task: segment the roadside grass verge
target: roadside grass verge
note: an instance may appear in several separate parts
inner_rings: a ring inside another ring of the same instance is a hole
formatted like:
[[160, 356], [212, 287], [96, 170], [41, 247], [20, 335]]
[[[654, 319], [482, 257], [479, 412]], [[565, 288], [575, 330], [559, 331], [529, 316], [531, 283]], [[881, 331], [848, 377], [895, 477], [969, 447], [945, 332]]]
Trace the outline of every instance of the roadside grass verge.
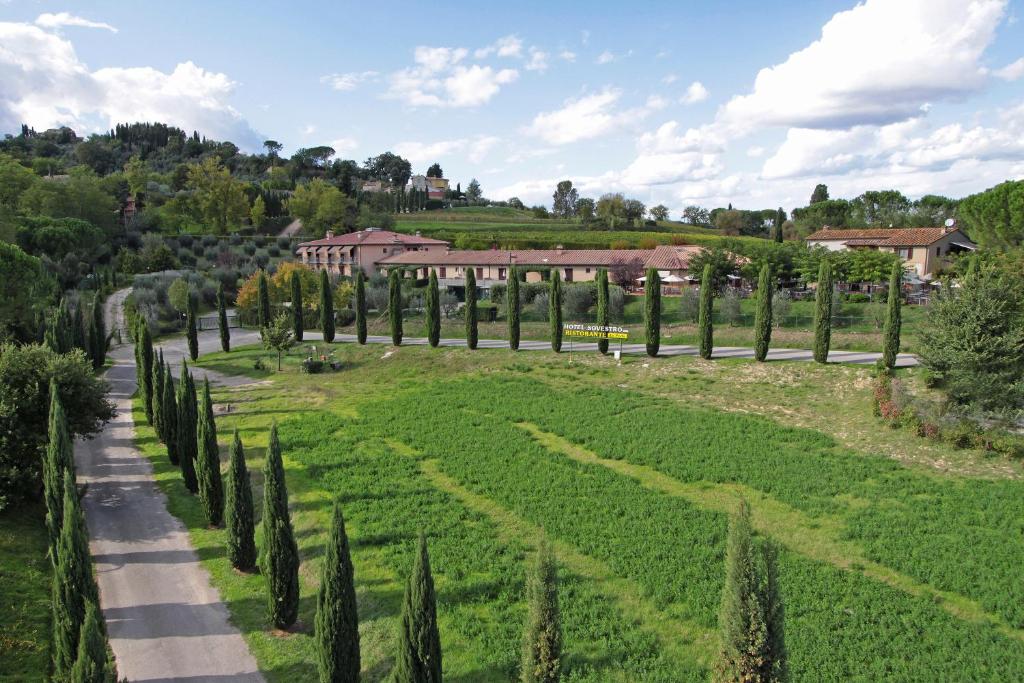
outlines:
[[48, 544], [44, 520], [45, 511], [41, 503], [23, 504], [0, 514], [0, 681], [44, 681], [49, 668], [51, 633], [51, 566], [46, 554]]

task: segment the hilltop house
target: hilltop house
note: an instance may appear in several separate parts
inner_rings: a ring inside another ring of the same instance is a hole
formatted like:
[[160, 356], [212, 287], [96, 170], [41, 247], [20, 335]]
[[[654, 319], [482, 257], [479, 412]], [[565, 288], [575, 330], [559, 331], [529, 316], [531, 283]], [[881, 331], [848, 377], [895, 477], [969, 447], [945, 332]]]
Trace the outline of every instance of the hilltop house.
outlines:
[[298, 244], [296, 255], [300, 262], [314, 270], [324, 270], [335, 275], [353, 276], [357, 268], [361, 268], [366, 276], [378, 271], [378, 264], [389, 257], [408, 252], [445, 252], [449, 246], [447, 242], [415, 235], [410, 235], [372, 228], [340, 236], [328, 231], [325, 238]]
[[450, 186], [449, 179], [429, 177], [421, 175], [415, 175], [410, 178], [405, 191], [416, 190], [427, 193], [428, 199], [433, 199], [444, 200], [447, 192]]
[[808, 246], [820, 246], [832, 251], [851, 249], [872, 249], [896, 253], [903, 261], [905, 266], [923, 280], [931, 280], [944, 262], [944, 257], [952, 253], [975, 250], [977, 246], [956, 227], [865, 229], [833, 229], [826, 227], [806, 237]]
[[378, 180], [366, 180], [361, 183], [360, 189], [363, 193], [378, 193], [382, 192], [387, 193], [391, 193], [392, 187], [388, 181]]

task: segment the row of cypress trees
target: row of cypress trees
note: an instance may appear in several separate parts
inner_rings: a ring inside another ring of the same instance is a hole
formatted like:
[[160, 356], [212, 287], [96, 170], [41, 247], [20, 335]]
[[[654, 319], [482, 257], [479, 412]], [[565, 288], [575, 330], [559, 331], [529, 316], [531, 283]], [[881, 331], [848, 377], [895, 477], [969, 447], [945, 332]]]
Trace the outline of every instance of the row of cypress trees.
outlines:
[[53, 352], [63, 354], [75, 349], [83, 350], [95, 370], [104, 366], [109, 341], [104, 320], [100, 295], [97, 293], [93, 298], [86, 320], [83, 301], [73, 307], [63, 298], [44, 320], [45, 328], [42, 332], [42, 340]]
[[51, 600], [52, 618], [52, 681], [76, 683], [114, 683], [117, 679], [116, 669], [108, 647], [105, 623], [98, 607], [98, 590], [94, 576], [84, 516], [75, 482], [72, 442], [57, 383], [51, 380], [47, 447], [43, 463], [44, 498], [46, 506], [46, 523], [49, 541], [49, 555], [53, 569]]

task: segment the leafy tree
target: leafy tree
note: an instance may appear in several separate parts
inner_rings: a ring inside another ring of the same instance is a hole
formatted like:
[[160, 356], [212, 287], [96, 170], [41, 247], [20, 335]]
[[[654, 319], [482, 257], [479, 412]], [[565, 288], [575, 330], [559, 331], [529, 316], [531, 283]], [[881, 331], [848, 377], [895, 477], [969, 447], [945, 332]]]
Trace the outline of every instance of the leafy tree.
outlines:
[[99, 609], [93, 600], [85, 600], [84, 617], [79, 638], [75, 662], [70, 673], [70, 683], [117, 683], [116, 669], [108, 655], [108, 646], [103, 619]]
[[681, 219], [685, 223], [703, 227], [711, 225], [710, 214], [707, 209], [696, 205], [692, 205], [684, 208]]
[[199, 487], [199, 496], [208, 524], [212, 527], [218, 527], [223, 523], [224, 507], [224, 495], [214, 414], [208, 379], [205, 378], [202, 402], [199, 408], [199, 417], [197, 431], [198, 456], [196, 462], [196, 474]]
[[[46, 305], [51, 284], [45, 273], [41, 260], [24, 252], [19, 246], [0, 241], [0, 339], [10, 339], [26, 342], [31, 340], [35, 334], [37, 317]], [[2, 176], [0, 178], [0, 193], [3, 192]]]
[[520, 680], [524, 683], [558, 683], [561, 675], [562, 636], [557, 583], [557, 564], [549, 547], [542, 543], [537, 554], [536, 564], [527, 584], [527, 600], [529, 612], [523, 639], [522, 658]]
[[833, 288], [831, 264], [828, 260], [823, 260], [820, 265], [816, 292], [814, 360], [820, 363], [826, 363], [830, 346]]
[[196, 476], [196, 461], [198, 457], [197, 427], [198, 413], [197, 399], [194, 381], [183, 362], [178, 389], [177, 397], [178, 415], [178, 434], [177, 443], [179, 462], [185, 487], [189, 492], [194, 494], [198, 492], [198, 482]]
[[809, 202], [810, 205], [829, 200], [829, 194], [827, 185], [823, 184], [817, 184], [815, 187]]
[[366, 177], [386, 181], [397, 187], [404, 187], [411, 176], [411, 165], [409, 161], [390, 152], [385, 152], [377, 156], [368, 158], [364, 163], [363, 169]]
[[471, 350], [475, 350], [478, 345], [478, 322], [477, 299], [477, 287], [475, 274], [472, 268], [466, 268], [465, 301], [465, 311], [467, 347]]
[[444, 178], [442, 167], [437, 163], [433, 163], [428, 169], [425, 175], [430, 178]]
[[827, 225], [833, 228], [841, 228], [850, 227], [853, 220], [853, 206], [849, 201], [841, 199], [834, 200], [827, 199], [810, 204], [810, 206], [793, 210], [792, 217], [797, 229], [803, 234], [808, 234]]
[[623, 204], [623, 212], [628, 225], [633, 226], [635, 222], [641, 220], [646, 211], [646, 208], [644, 204], [638, 200], [634, 199], [627, 199]]
[[64, 410], [62, 406], [56, 381], [51, 379], [49, 386], [50, 401], [49, 422], [47, 433], [48, 437], [43, 467], [44, 498], [46, 506], [46, 523], [49, 536], [51, 561], [57, 562], [56, 547], [63, 524], [64, 479], [66, 471], [74, 473], [73, 448]]
[[553, 204], [552, 213], [555, 217], [564, 218], [572, 218], [577, 214], [578, 191], [574, 188], [571, 180], [565, 180], [559, 182], [553, 195]]
[[400, 346], [403, 337], [402, 318], [401, 270], [396, 269], [392, 269], [388, 276], [389, 288], [389, 299], [388, 312], [391, 334], [393, 345]]
[[561, 349], [563, 332], [562, 329], [562, 292], [560, 276], [558, 270], [552, 270], [550, 274], [549, 307], [548, 317], [549, 319], [551, 343], [553, 351], [559, 353]]
[[269, 291], [269, 284], [265, 270], [260, 270], [258, 278], [257, 321], [260, 329], [267, 327], [271, 322], [271, 307]]
[[366, 344], [367, 334], [367, 316], [366, 303], [365, 280], [364, 274], [361, 268], [357, 272], [356, 276], [355, 291], [355, 307], [357, 339], [358, 343], [362, 345]]
[[249, 211], [250, 221], [253, 226], [258, 229], [263, 226], [266, 216], [267, 211], [265, 202], [262, 195], [258, 195], [255, 199]]
[[583, 225], [589, 225], [595, 219], [595, 204], [594, 199], [583, 197], [576, 200], [576, 213]]
[[515, 266], [509, 268], [508, 282], [506, 294], [507, 316], [509, 332], [509, 345], [511, 350], [517, 351], [519, 347], [520, 337], [520, 311], [519, 276]]
[[178, 411], [173, 380], [170, 365], [165, 366], [162, 396], [162, 407], [161, 411], [164, 429], [164, 436], [169, 462], [175, 466], [179, 466], [179, 458], [178, 439], [179, 435], [178, 422]]
[[425, 298], [426, 316], [426, 330], [429, 344], [433, 347], [437, 347], [440, 339], [440, 329], [441, 325], [440, 316], [440, 298], [436, 271], [431, 269]]
[[322, 332], [323, 340], [327, 343], [333, 343], [335, 335], [335, 320], [333, 296], [327, 272], [323, 269], [320, 273], [320, 284], [319, 288], [320, 296], [320, 325]]
[[207, 157], [204, 161], [189, 168], [188, 187], [192, 193], [192, 197], [203, 220], [211, 229], [214, 234], [222, 235], [227, 233], [229, 227], [237, 226], [249, 213], [249, 206], [244, 191], [242, 183], [232, 178], [230, 171], [222, 166], [216, 157]]
[[250, 572], [255, 568], [256, 560], [254, 509], [250, 478], [237, 426], [234, 431], [229, 461], [225, 509], [228, 557], [233, 567], [244, 572]]
[[760, 362], [765, 362], [769, 348], [772, 326], [772, 301], [774, 286], [770, 266], [766, 264], [762, 267], [758, 283], [758, 297], [754, 323], [755, 339], [755, 359]]
[[222, 349], [225, 353], [230, 351], [230, 328], [229, 330], [226, 308], [226, 298], [223, 283], [219, 283], [217, 293], [218, 327], [220, 340]]
[[967, 197], [960, 202], [958, 212], [963, 221], [967, 233], [983, 247], [1004, 248], [1019, 246], [1024, 243], [1024, 180], [1004, 182], [985, 191]]
[[907, 224], [912, 205], [911, 201], [900, 192], [896, 190], [886, 190], [882, 191], [866, 191], [851, 202], [852, 213], [851, 218], [851, 225], [871, 227], [903, 227]]
[[282, 355], [295, 345], [290, 319], [287, 314], [282, 313], [267, 326], [261, 329], [261, 334], [264, 347], [277, 353], [278, 372], [282, 370]]
[[298, 271], [293, 271], [290, 278], [291, 294], [291, 307], [293, 335], [295, 340], [299, 342], [303, 341], [303, 304], [301, 280]]
[[700, 343], [699, 355], [706, 360], [711, 358], [713, 350], [713, 302], [715, 289], [714, 284], [714, 267], [709, 262], [704, 267], [699, 293], [700, 297], [698, 319], [698, 324]]
[[894, 368], [900, 346], [901, 318], [901, 290], [903, 271], [902, 264], [894, 264], [889, 282], [887, 308], [887, 312], [883, 332], [883, 362], [886, 368]]
[[472, 178], [466, 190], [466, 198], [471, 204], [479, 202], [482, 198], [482, 192], [480, 184], [476, 178]]
[[646, 350], [648, 355], [652, 357], [657, 356], [660, 346], [661, 291], [660, 277], [656, 269], [651, 268], [646, 271], [645, 288], [645, 316]]
[[357, 603], [354, 582], [354, 569], [350, 555], [343, 514], [340, 505], [334, 502], [331, 527], [323, 561], [315, 622], [315, 635], [320, 683], [347, 683], [359, 680], [360, 658]]
[[80, 219], [111, 232], [115, 229], [118, 211], [118, 203], [111, 194], [103, 187], [103, 181], [91, 171], [82, 167], [70, 169], [68, 179], [61, 182], [55, 182], [40, 178], [20, 195], [19, 207], [22, 211], [29, 214], [54, 218], [73, 218]]
[[699, 273], [703, 274], [707, 266], [711, 265], [712, 287], [716, 292], [722, 289], [728, 281], [728, 276], [737, 272], [740, 267], [736, 255], [731, 251], [718, 246], [707, 249], [703, 249], [691, 257], [688, 266], [689, 273]]
[[260, 556], [260, 567], [268, 583], [270, 616], [275, 627], [283, 630], [292, 626], [298, 616], [299, 596], [298, 572], [300, 560], [288, 509], [288, 496], [276, 422], [271, 428], [263, 473], [264, 481], [264, 490], [262, 520], [262, 533], [263, 545]]
[[669, 217], [669, 208], [661, 204], [660, 204], [649, 209], [649, 214], [652, 220], [659, 221], [667, 221]]
[[14, 158], [6, 154], [0, 154], [0, 207], [4, 207], [12, 210], [17, 208], [22, 194], [32, 186], [37, 180], [36, 176], [32, 171], [21, 164]]
[[393, 675], [395, 683], [442, 683], [442, 657], [436, 610], [436, 599], [425, 535], [420, 533], [418, 549], [406, 587], [403, 600], [398, 641], [398, 648]]

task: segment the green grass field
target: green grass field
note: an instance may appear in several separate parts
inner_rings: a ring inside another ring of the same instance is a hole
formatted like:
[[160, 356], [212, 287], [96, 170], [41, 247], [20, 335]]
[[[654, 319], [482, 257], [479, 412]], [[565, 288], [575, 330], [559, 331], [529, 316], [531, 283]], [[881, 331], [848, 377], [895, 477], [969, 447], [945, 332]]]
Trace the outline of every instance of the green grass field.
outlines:
[[31, 504], [0, 513], [0, 681], [43, 681], [49, 668], [51, 570], [47, 552], [47, 541], [44, 521], [45, 511], [41, 504]]
[[197, 501], [187, 494], [148, 427], [138, 427], [139, 443], [154, 462], [174, 513], [182, 518], [253, 651], [272, 681], [308, 680], [314, 676], [311, 633], [315, 590], [332, 498], [344, 505], [356, 571], [365, 681], [387, 678], [403, 584], [419, 529], [427, 531], [437, 585], [447, 681], [514, 680], [524, 608], [523, 575], [539, 539], [548, 538], [560, 559], [567, 681], [704, 681], [713, 658], [727, 516], [741, 495], [750, 501], [756, 529], [782, 543], [781, 572], [793, 680], [1020, 680], [1024, 675], [1024, 637], [1021, 467], [881, 427], [870, 414], [870, 375], [867, 369], [791, 363], [630, 358], [620, 364], [595, 354], [567, 355], [336, 345], [332, 350], [346, 368], [337, 374], [299, 375], [299, 350], [286, 358], [285, 372], [253, 371], [253, 361], [267, 352], [249, 348], [200, 359], [205, 367], [262, 381], [213, 395], [225, 411], [217, 421], [225, 454], [231, 428], [240, 428], [256, 488], [269, 425], [279, 422], [296, 531], [303, 559], [300, 627], [285, 638], [269, 632], [262, 578], [235, 574], [225, 559], [222, 531], [205, 529]]

